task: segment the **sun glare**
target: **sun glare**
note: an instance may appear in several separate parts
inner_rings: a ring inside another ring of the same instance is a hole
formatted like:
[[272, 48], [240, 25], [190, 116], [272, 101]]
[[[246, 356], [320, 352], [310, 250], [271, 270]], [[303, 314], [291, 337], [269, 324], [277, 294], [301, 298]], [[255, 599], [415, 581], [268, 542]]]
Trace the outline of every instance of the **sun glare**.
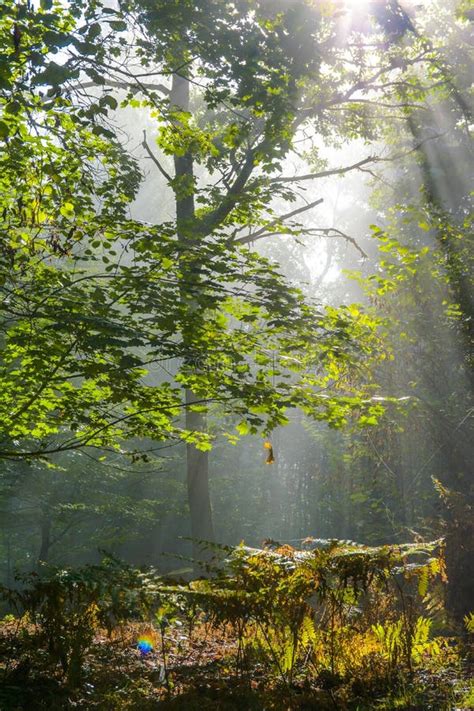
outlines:
[[366, 9], [370, 2], [370, 0], [344, 0], [345, 4], [346, 7], [352, 11], [362, 10]]

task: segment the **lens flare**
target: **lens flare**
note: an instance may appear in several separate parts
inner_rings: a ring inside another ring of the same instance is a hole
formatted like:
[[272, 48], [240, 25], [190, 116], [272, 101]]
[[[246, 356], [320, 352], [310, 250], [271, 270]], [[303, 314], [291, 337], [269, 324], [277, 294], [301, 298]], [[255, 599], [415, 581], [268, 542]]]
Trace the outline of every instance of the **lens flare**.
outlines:
[[153, 641], [151, 637], [144, 635], [146, 636], [142, 636], [138, 639], [137, 646], [138, 650], [140, 651], [141, 655], [145, 656], [152, 652], [154, 647], [153, 646]]

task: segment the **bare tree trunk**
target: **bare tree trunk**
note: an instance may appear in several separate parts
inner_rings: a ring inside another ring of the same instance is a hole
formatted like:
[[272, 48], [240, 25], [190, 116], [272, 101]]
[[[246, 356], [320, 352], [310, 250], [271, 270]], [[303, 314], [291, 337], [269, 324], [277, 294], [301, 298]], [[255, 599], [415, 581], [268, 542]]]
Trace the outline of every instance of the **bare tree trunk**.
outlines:
[[[209, 557], [199, 545], [199, 541], [214, 542], [214, 532], [209, 487], [209, 454], [198, 450], [194, 445], [188, 444], [186, 448], [187, 452], [187, 485], [191, 527], [191, 533], [193, 540], [193, 552], [194, 558], [207, 560]], [[206, 418], [202, 413], [194, 412], [188, 407], [186, 411], [186, 429], [203, 432], [206, 428]], [[190, 405], [195, 399], [193, 392], [187, 389], [186, 394], [186, 404]]]
[[40, 564], [48, 561], [49, 553], [51, 542], [51, 519], [48, 510], [43, 511], [40, 526], [41, 537], [41, 541], [40, 550], [38, 556], [38, 564]]
[[[208, 556], [199, 545], [199, 541], [214, 541], [214, 534], [209, 489], [209, 454], [198, 450], [192, 443], [186, 446], [187, 462], [186, 461], [188, 501], [193, 542], [193, 554], [195, 559], [208, 560]], [[175, 192], [177, 229], [178, 240], [184, 244], [196, 239], [195, 228], [195, 211], [194, 196], [190, 188], [193, 181], [193, 159], [190, 153], [174, 157], [175, 176], [177, 187]], [[171, 93], [171, 104], [185, 111], [189, 111], [189, 82], [185, 77], [174, 74]], [[202, 413], [193, 411], [191, 407], [196, 398], [192, 391], [186, 390], [185, 396], [186, 410], [186, 429], [205, 433], [207, 426], [206, 416]], [[195, 563], [195, 572], [199, 572], [199, 565]], [[187, 334], [183, 332], [183, 339], [185, 343]], [[185, 185], [189, 189], [182, 189]]]

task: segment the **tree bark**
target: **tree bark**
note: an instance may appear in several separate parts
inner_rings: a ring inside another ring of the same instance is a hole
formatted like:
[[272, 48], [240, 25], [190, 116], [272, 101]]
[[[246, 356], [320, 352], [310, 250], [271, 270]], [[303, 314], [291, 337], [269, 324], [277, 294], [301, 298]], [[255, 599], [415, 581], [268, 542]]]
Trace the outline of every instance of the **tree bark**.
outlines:
[[[194, 444], [187, 444], [186, 449], [186, 470], [188, 502], [193, 543], [193, 555], [195, 562], [195, 573], [202, 572], [198, 561], [208, 561], [210, 556], [202, 548], [200, 541], [214, 542], [214, 533], [209, 488], [209, 454], [197, 449]], [[183, 190], [183, 186], [191, 186], [194, 178], [192, 155], [188, 152], [181, 156], [175, 155], [174, 162], [176, 185], [175, 193], [176, 209], [177, 233], [178, 240], [185, 245], [196, 238], [196, 228], [194, 194], [190, 189]], [[184, 111], [189, 111], [189, 83], [187, 78], [174, 73], [170, 98], [170, 104]], [[204, 413], [192, 411], [191, 406], [197, 399], [191, 390], [186, 390], [185, 395], [186, 410], [185, 421], [186, 430], [204, 432], [207, 428], [207, 421]], [[187, 334], [183, 332], [183, 339], [186, 346]]]
[[[188, 500], [190, 513], [191, 533], [193, 540], [193, 556], [196, 562], [200, 560], [208, 562], [210, 555], [200, 546], [199, 541], [214, 542], [214, 531], [209, 486], [209, 453], [198, 450], [193, 444], [188, 444], [186, 448], [187, 454], [186, 463]], [[194, 431], [205, 431], [207, 423], [204, 415], [199, 412], [193, 412], [189, 406], [196, 400], [191, 390], [186, 390], [186, 429]], [[200, 568], [198, 562], [196, 568]]]
[[38, 556], [38, 564], [44, 563], [48, 561], [50, 545], [51, 545], [51, 518], [48, 512], [44, 511], [42, 515], [40, 526], [41, 536], [41, 541], [40, 550]]

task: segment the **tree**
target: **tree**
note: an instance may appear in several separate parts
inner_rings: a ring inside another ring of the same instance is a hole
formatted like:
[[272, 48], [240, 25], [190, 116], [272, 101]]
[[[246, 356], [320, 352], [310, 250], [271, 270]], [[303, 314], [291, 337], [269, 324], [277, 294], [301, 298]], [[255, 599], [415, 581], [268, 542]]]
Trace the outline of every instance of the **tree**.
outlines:
[[[244, 118], [226, 126], [212, 105], [225, 90], [219, 77], [207, 100], [211, 125], [204, 130], [185, 112], [190, 78], [175, 71], [168, 99], [160, 104], [164, 123], [160, 136], [162, 147], [174, 156], [176, 174], [170, 181], [176, 197], [177, 220], [149, 226], [127, 217], [127, 207], [135, 194], [140, 174], [111, 131], [101, 121], [117, 103], [108, 94], [81, 104], [71, 99], [85, 70], [95, 82], [106, 60], [107, 43], [97, 42], [103, 24], [119, 32], [124, 26], [114, 11], [75, 3], [70, 11], [46, 2], [39, 8], [11, 3], [0, 28], [8, 62], [2, 65], [2, 241], [0, 286], [4, 296], [1, 325], [2, 459], [17, 461], [43, 458], [85, 447], [117, 450], [129, 438], [177, 439], [188, 443], [190, 504], [194, 538], [206, 538], [211, 532], [205, 453], [211, 445], [211, 434], [205, 429], [203, 417], [212, 404], [240, 418], [239, 433], [266, 431], [285, 421], [285, 410], [297, 406], [336, 425], [344, 424], [353, 408], [379, 413], [380, 406], [351, 388], [348, 373], [370, 350], [375, 324], [348, 309], [322, 311], [305, 302], [300, 292], [288, 286], [272, 265], [246, 248], [247, 236], [229, 240], [229, 228], [249, 228], [255, 219], [274, 231], [283, 219], [254, 217], [252, 212], [275, 192], [286, 194], [286, 188], [274, 187], [266, 177], [283, 155], [295, 117], [290, 102], [303, 68], [279, 79], [283, 86], [267, 112], [254, 85], [249, 98], [243, 92], [248, 75], [240, 77], [238, 102], [246, 105]], [[194, 184], [193, 163], [212, 171], [231, 172], [202, 195]], [[172, 357], [181, 363], [173, 382], [150, 377], [152, 365]], [[273, 42], [266, 49], [269, 65], [267, 77], [273, 81], [275, 66], [283, 57], [283, 48]], [[234, 32], [230, 68], [236, 69], [238, 33]], [[71, 55], [61, 65], [50, 58], [60, 50]], [[253, 26], [256, 37], [263, 37], [261, 19]], [[216, 67], [218, 45], [213, 46], [209, 60]], [[206, 206], [194, 209], [194, 196]], [[164, 61], [174, 63], [175, 50]], [[249, 180], [257, 167], [264, 172]], [[273, 96], [270, 83], [263, 94]]]
[[[125, 103], [149, 107], [157, 125], [156, 143], [165, 157], [157, 155], [144, 136], [144, 149], [173, 194], [176, 211], [175, 233], [184, 250], [217, 239], [234, 247], [277, 234], [339, 234], [335, 231], [302, 227], [298, 216], [321, 203], [319, 197], [278, 215], [273, 208], [275, 198], [293, 202], [311, 180], [330, 174], [360, 169], [378, 160], [373, 156], [333, 171], [321, 170], [316, 150], [309, 154], [314, 170], [297, 176], [282, 175], [285, 158], [292, 152], [295, 139], [307, 132], [309, 140], [316, 135], [332, 141], [356, 136], [375, 137], [385, 109], [404, 108], [406, 101], [391, 103], [406, 68], [419, 62], [425, 53], [419, 43], [407, 48], [393, 45], [388, 52], [381, 41], [377, 69], [373, 68], [373, 46], [366, 53], [363, 38], [352, 45], [341, 40], [341, 12], [332, 12], [324, 3], [316, 4], [300, 0], [295, 3], [248, 0], [231, 3], [211, 0], [204, 2], [131, 2], [121, 4], [123, 28], [134, 32], [133, 49], [125, 34], [115, 43], [106, 59], [85, 70], [90, 80], [83, 80], [81, 89], [88, 90], [94, 82], [106, 88], [120, 87], [129, 92]], [[208, 487], [208, 455], [188, 446], [188, 482], [193, 536], [198, 539], [213, 538]], [[205, 415], [192, 406], [197, 394], [189, 388], [186, 396], [188, 428], [206, 433]], [[189, 268], [202, 279], [202, 259], [199, 255]], [[172, 159], [172, 168], [168, 168], [166, 155]], [[158, 75], [162, 84], [151, 80]]]

